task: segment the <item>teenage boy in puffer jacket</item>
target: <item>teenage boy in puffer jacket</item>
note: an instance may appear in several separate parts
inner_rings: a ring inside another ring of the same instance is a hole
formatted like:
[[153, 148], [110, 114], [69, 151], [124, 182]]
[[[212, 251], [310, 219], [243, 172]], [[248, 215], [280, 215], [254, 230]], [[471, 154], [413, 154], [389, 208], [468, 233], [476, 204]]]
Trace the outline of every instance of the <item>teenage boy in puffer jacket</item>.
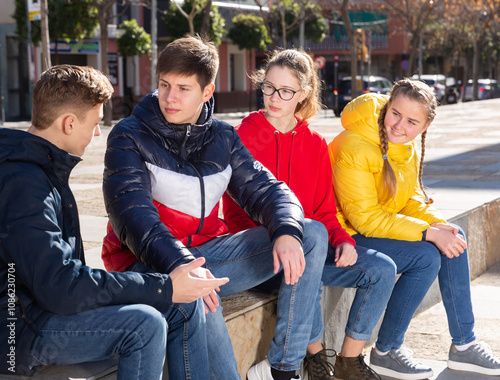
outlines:
[[[161, 379], [167, 344], [170, 379], [202, 379], [209, 369], [203, 308], [200, 298], [228, 280], [204, 280], [193, 278], [188, 272], [202, 269], [203, 259], [176, 268], [170, 275], [108, 272], [86, 266], [75, 199], [68, 184], [69, 175], [93, 137], [100, 134], [99, 123], [103, 116], [103, 105], [111, 96], [113, 89], [105, 75], [90, 67], [63, 65], [52, 67], [43, 73], [33, 92], [32, 124], [27, 132], [0, 128], [0, 332], [0, 373], [30, 375], [45, 364], [72, 364], [109, 358], [115, 354], [119, 354], [118, 379]], [[189, 359], [178, 355], [187, 348], [191, 349]]]
[[[256, 286], [282, 271], [283, 277], [279, 297], [275, 334], [267, 355], [269, 364], [261, 379], [293, 379], [306, 353], [312, 326], [314, 304], [319, 301], [320, 280], [328, 241], [327, 231], [321, 223], [305, 220], [300, 203], [287, 186], [275, 179], [244, 147], [233, 127], [224, 122], [212, 118], [214, 84], [219, 61], [215, 46], [194, 36], [175, 40], [163, 50], [158, 59], [159, 88], [143, 98], [130, 116], [119, 123], [109, 135], [105, 163], [103, 191], [110, 223], [103, 247], [103, 259], [108, 269], [166, 273], [197, 257], [204, 257], [211, 276], [229, 277], [229, 283], [220, 288], [219, 296], [234, 294]], [[207, 337], [211, 379], [238, 379], [239, 375], [232, 348], [219, 345], [228, 336], [217, 294], [213, 292], [204, 298], [207, 315]], [[219, 201], [226, 190], [237, 203], [253, 218], [260, 221], [262, 226], [231, 235], [225, 223], [218, 218]]]

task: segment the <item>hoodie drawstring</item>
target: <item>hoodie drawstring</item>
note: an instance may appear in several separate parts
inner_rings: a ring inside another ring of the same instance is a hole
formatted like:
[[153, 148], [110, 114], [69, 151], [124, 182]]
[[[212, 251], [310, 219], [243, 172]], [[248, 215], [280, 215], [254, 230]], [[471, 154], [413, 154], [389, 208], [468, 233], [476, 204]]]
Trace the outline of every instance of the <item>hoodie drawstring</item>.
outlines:
[[292, 138], [290, 148], [289, 160], [288, 165], [288, 186], [291, 187], [292, 171], [292, 163], [293, 153], [294, 141], [294, 137], [297, 133], [296, 131], [292, 131]]
[[279, 163], [281, 148], [279, 135], [279, 131], [275, 129], [274, 134], [276, 139], [277, 147], [276, 167], [276, 177], [279, 181]]

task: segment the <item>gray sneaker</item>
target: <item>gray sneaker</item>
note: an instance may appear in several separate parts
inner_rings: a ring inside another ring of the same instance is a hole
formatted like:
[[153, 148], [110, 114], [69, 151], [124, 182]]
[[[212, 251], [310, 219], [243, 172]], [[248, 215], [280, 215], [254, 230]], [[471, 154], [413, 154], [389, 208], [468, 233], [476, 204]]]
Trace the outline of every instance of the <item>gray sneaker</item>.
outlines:
[[426, 379], [433, 376], [433, 370], [419, 363], [413, 359], [413, 352], [407, 348], [402, 347], [398, 349], [393, 349], [384, 355], [378, 355], [374, 347], [372, 348], [370, 356], [370, 367], [380, 375], [391, 377], [402, 380], [419, 380]]
[[473, 372], [486, 375], [500, 375], [500, 358], [494, 357], [491, 349], [485, 342], [479, 342], [464, 351], [458, 351], [452, 344], [449, 353], [448, 368], [453, 370]]

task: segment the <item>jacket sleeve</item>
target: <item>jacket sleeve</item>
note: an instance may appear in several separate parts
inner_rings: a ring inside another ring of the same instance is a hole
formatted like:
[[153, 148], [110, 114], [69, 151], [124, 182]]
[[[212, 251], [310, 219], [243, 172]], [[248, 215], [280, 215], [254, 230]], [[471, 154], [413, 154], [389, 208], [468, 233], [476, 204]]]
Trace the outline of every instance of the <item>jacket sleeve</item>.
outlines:
[[224, 219], [228, 226], [232, 234], [251, 228], [258, 226], [235, 201], [225, 192], [222, 199], [223, 211]]
[[233, 144], [231, 148], [231, 165], [233, 172], [227, 191], [231, 197], [251, 218], [268, 228], [271, 241], [275, 241], [279, 237], [283, 235], [292, 235], [301, 242], [303, 238], [304, 218], [303, 211], [299, 201], [286, 184], [277, 180], [260, 162], [256, 161], [241, 141], [235, 130], [233, 128]]
[[425, 197], [420, 188], [418, 181], [414, 190], [414, 194], [408, 201], [404, 208], [400, 212], [401, 214], [416, 218], [425, 221], [429, 224], [431, 224], [435, 222], [440, 223], [447, 223], [436, 208], [424, 202]]
[[110, 222], [116, 235], [136, 256], [140, 261], [158, 273], [169, 273], [179, 265], [192, 261], [194, 257], [182, 243], [176, 239], [161, 220], [157, 209], [153, 202], [150, 177], [144, 160], [139, 149], [140, 139], [134, 139], [128, 130], [125, 134], [118, 124], [108, 137], [107, 148], [105, 156], [105, 163], [103, 187], [104, 199]]
[[171, 305], [172, 291], [172, 284], [169, 276], [156, 274], [146, 275], [131, 272], [119, 273], [90, 268], [82, 265], [81, 261], [74, 258], [74, 242], [65, 241], [60, 225], [67, 222], [61, 216], [62, 202], [68, 201], [63, 199], [44, 175], [22, 172], [3, 177], [0, 204], [2, 211], [0, 218], [0, 249], [1, 259], [15, 269], [16, 282], [17, 286], [25, 286], [44, 310], [57, 314], [66, 315], [82, 312], [102, 306], [120, 304], [146, 303], [164, 312]]
[[[429, 228], [429, 223], [421, 219], [396, 212], [389, 212], [384, 210], [379, 203], [377, 187], [373, 173], [370, 172], [369, 157], [360, 158], [358, 149], [353, 152], [347, 148], [343, 148], [341, 153], [334, 151], [334, 144], [330, 144], [329, 151], [333, 166], [333, 180], [337, 201], [345, 217], [355, 230], [361, 234], [368, 237], [390, 238], [399, 240], [418, 241], [422, 239], [422, 232]], [[364, 153], [370, 155], [369, 151]], [[336, 158], [335, 154], [340, 154]]]
[[354, 240], [343, 228], [340, 224], [337, 218], [337, 209], [335, 203], [335, 198], [332, 180], [332, 170], [328, 153], [326, 142], [323, 141], [321, 148], [320, 157], [318, 164], [320, 165], [319, 176], [314, 183], [308, 184], [314, 191], [314, 210], [313, 219], [321, 222], [327, 229], [329, 236], [329, 242], [335, 249], [339, 244], [348, 243], [354, 246], [356, 245]]

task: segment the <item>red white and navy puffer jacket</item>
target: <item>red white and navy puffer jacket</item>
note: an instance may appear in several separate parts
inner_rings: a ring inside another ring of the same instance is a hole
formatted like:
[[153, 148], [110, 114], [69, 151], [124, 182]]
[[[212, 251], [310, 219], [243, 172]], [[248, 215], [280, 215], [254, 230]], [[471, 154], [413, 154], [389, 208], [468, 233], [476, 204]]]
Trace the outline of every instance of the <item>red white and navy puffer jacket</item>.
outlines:
[[130, 116], [116, 125], [108, 137], [105, 163], [103, 189], [104, 199], [110, 222], [107, 235], [104, 239], [102, 257], [107, 270], [123, 271], [138, 259], [158, 273], [170, 273], [175, 267], [194, 259], [188, 248], [198, 245], [228, 232], [227, 226], [218, 216], [219, 202], [226, 189], [230, 195], [251, 217], [267, 227], [272, 241], [285, 234], [294, 236], [302, 242], [303, 226], [303, 211], [298, 200], [285, 184], [276, 180], [272, 174], [254, 159], [242, 143], [233, 127], [226, 123], [212, 118], [213, 99], [205, 103], [197, 124], [169, 124], [161, 113], [156, 90], [143, 98]]

